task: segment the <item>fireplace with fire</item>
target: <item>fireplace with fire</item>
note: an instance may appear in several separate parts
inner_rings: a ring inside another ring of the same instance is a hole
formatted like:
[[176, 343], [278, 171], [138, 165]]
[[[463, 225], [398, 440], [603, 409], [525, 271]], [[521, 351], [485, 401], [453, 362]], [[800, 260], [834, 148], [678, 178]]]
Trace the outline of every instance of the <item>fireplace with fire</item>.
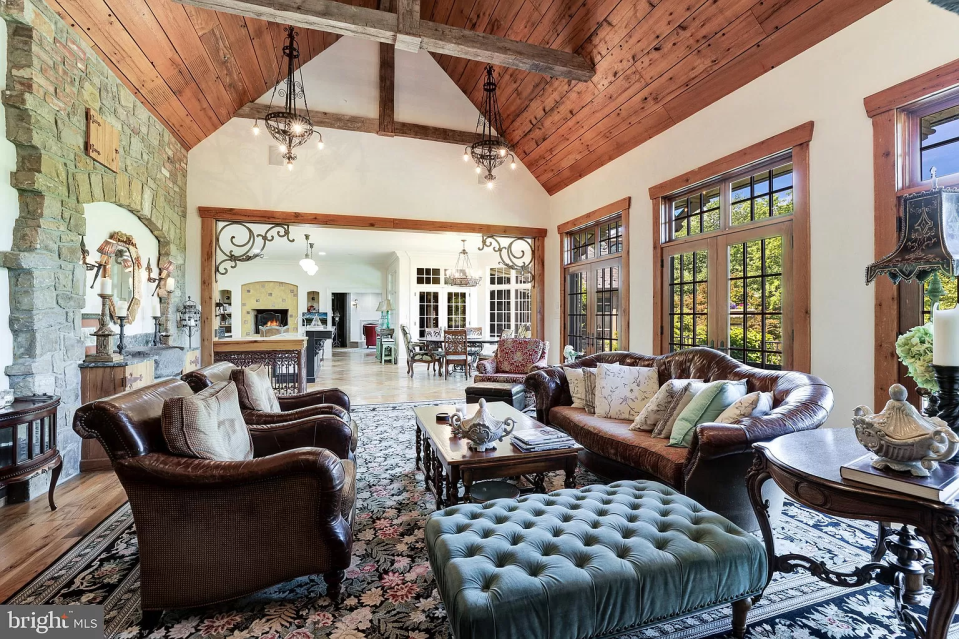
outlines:
[[288, 326], [288, 317], [289, 311], [286, 309], [254, 309], [254, 330], [257, 335], [261, 334], [261, 328], [284, 328]]

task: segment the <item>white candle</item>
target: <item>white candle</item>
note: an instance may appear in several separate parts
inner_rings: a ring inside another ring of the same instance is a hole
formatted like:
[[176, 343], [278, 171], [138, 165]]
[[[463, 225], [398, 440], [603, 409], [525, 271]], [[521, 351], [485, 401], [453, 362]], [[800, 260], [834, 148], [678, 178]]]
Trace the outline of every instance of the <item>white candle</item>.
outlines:
[[165, 287], [167, 292], [173, 292], [175, 288], [175, 278], [171, 277], [167, 277], [169, 278], [166, 278], [166, 285]]
[[941, 366], [959, 366], [959, 308], [944, 310], [934, 310], [933, 315], [933, 364]]
[[116, 310], [117, 317], [126, 317], [128, 312], [128, 303], [121, 300], [116, 302], [115, 306]]
[[112, 280], [106, 277], [101, 277], [100, 293], [104, 295], [112, 295]]
[[161, 310], [160, 301], [158, 297], [151, 297], [151, 317], [161, 317]]

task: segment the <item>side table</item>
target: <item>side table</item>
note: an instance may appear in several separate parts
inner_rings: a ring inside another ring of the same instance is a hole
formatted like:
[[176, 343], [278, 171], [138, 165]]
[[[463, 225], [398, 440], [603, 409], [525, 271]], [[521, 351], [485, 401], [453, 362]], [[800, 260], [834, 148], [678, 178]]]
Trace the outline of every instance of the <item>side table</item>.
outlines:
[[[944, 504], [845, 480], [840, 475], [840, 466], [866, 454], [851, 428], [825, 428], [786, 435], [769, 442], [755, 444], [756, 458], [746, 478], [748, 492], [764, 538], [768, 557], [768, 582], [776, 571], [788, 573], [801, 569], [834, 586], [857, 587], [874, 582], [891, 586], [899, 620], [920, 639], [946, 639], [959, 599], [959, 508], [954, 504]], [[844, 518], [878, 522], [877, 542], [870, 561], [850, 572], [839, 572], [812, 558], [797, 554], [777, 555], [766, 502], [762, 499], [762, 485], [771, 478], [790, 498], [818, 512]], [[926, 623], [909, 607], [917, 602], [925, 584], [931, 585], [933, 593]], [[931, 552], [932, 566], [927, 566], [925, 549], [919, 542], [919, 536], [926, 541]], [[898, 530], [891, 530], [883, 523], [892, 521], [902, 525]]]
[[0, 488], [25, 481], [45, 470], [50, 470], [51, 476], [48, 499], [51, 510], [56, 510], [54, 491], [62, 469], [62, 459], [57, 447], [57, 412], [60, 402], [58, 395], [18, 396], [10, 406], [0, 408]]

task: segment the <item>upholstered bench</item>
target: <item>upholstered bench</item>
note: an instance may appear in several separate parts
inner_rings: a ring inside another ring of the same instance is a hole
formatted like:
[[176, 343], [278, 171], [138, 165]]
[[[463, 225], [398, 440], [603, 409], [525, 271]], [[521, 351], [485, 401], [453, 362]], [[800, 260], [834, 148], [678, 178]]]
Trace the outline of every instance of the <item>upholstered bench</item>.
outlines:
[[456, 639], [578, 639], [616, 634], [701, 610], [733, 604], [733, 636], [743, 638], [752, 598], [762, 592], [766, 581], [766, 555], [761, 541], [669, 487], [650, 481], [621, 481], [616, 483], [450, 507], [432, 514], [425, 527], [429, 560]]
[[479, 399], [484, 399], [488, 402], [502, 401], [521, 411], [525, 410], [527, 403], [525, 384], [512, 382], [488, 382], [475, 382], [465, 389], [466, 403], [478, 403]]

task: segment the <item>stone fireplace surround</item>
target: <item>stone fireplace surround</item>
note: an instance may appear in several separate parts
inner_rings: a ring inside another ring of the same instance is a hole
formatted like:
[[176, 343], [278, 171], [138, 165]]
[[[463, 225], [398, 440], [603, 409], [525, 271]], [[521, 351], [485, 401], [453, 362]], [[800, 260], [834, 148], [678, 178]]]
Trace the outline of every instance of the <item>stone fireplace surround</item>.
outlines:
[[[0, 3], [0, 14], [8, 33], [6, 89], [3, 95], [7, 137], [16, 147], [17, 170], [9, 179], [18, 192], [19, 214], [14, 224], [12, 250], [0, 253], [0, 265], [7, 269], [11, 290], [10, 327], [13, 337], [13, 363], [4, 371], [17, 395], [40, 393], [60, 394], [62, 400], [58, 420], [58, 441], [64, 460], [62, 480], [79, 472], [80, 439], [72, 430], [72, 416], [80, 401], [79, 362], [85, 357], [80, 315], [84, 306], [84, 280], [79, 244], [87, 228], [82, 204], [102, 201], [114, 203], [136, 214], [158, 239], [160, 259], [172, 259], [182, 274], [185, 263], [186, 179], [187, 151], [135, 97], [68, 25], [40, 0], [8, 0]], [[94, 162], [84, 154], [86, 109], [90, 107], [121, 132], [120, 172], [115, 173]], [[44, 492], [50, 479], [46, 473], [11, 490], [7, 501], [19, 501]], [[174, 344], [184, 343], [176, 328], [174, 308], [183, 299], [182, 286], [162, 308]], [[87, 244], [96, 259], [96, 245]]]

